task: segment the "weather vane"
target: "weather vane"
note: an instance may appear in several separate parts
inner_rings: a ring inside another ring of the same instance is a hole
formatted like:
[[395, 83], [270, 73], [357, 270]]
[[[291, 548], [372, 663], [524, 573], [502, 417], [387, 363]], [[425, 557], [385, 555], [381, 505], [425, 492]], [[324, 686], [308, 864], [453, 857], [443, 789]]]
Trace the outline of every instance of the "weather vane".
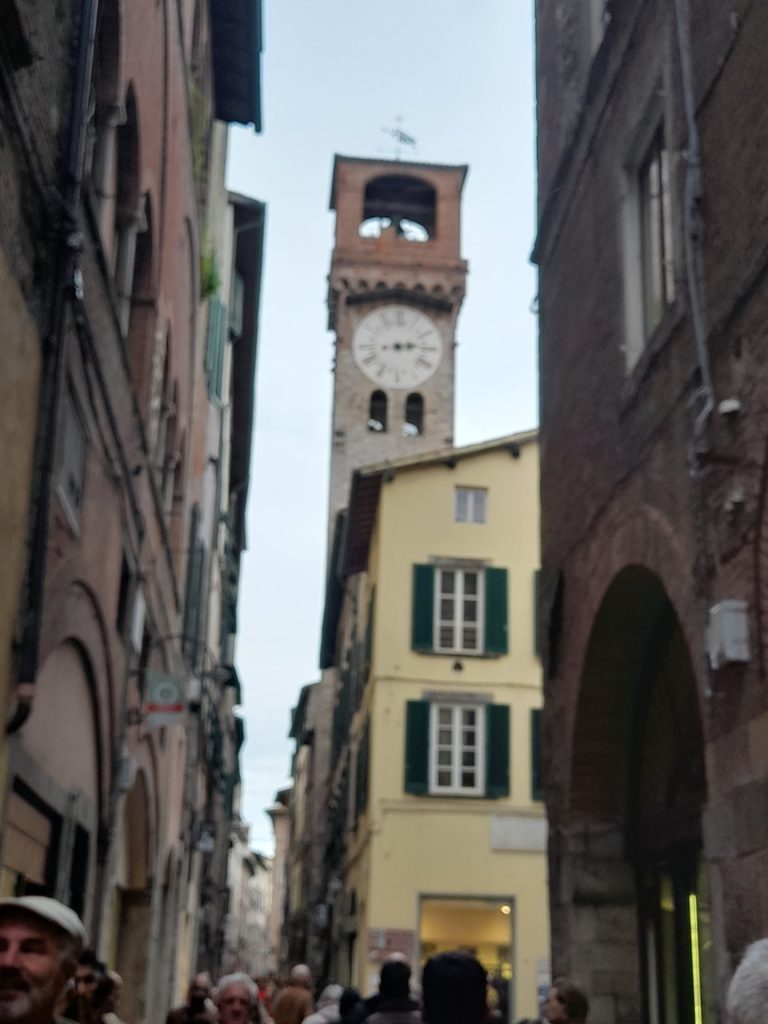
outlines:
[[398, 115], [395, 119], [397, 126], [390, 128], [382, 128], [383, 132], [395, 140], [395, 152], [394, 159], [399, 161], [401, 158], [402, 147], [406, 146], [412, 148], [415, 152], [416, 146], [416, 139], [407, 133], [402, 128], [403, 117]]

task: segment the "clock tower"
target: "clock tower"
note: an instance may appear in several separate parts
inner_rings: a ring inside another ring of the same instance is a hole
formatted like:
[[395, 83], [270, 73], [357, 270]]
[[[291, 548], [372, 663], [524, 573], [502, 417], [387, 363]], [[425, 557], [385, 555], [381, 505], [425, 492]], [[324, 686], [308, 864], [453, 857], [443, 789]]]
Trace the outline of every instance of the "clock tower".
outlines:
[[330, 209], [336, 210], [336, 231], [329, 278], [329, 328], [335, 332], [334, 388], [329, 515], [331, 530], [337, 513], [347, 505], [351, 473], [360, 466], [453, 445], [456, 322], [465, 292], [467, 264], [460, 256], [460, 200], [467, 167], [335, 156]]

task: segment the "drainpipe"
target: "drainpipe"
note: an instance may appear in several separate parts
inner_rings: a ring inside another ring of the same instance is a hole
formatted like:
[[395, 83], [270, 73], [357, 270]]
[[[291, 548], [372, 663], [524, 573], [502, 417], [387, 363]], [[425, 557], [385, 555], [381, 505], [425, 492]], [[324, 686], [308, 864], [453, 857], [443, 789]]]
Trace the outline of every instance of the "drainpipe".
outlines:
[[57, 427], [64, 377], [68, 299], [73, 294], [82, 297], [82, 282], [78, 264], [81, 242], [78, 225], [89, 102], [99, 4], [99, 0], [81, 0], [79, 21], [75, 27], [73, 42], [75, 61], [68, 133], [65, 145], [64, 173], [57, 231], [55, 264], [53, 269], [47, 333], [43, 345], [43, 357], [30, 503], [32, 520], [28, 537], [27, 567], [20, 605], [20, 636], [16, 653], [16, 708], [6, 727], [6, 735], [17, 733], [32, 711], [38, 669], [44, 586], [46, 572], [50, 509]]
[[708, 349], [709, 326], [704, 296], [703, 241], [703, 226], [702, 205], [703, 199], [701, 149], [696, 117], [689, 22], [690, 16], [687, 0], [674, 0], [674, 6], [687, 136], [686, 157], [687, 166], [684, 199], [684, 223], [686, 272], [698, 366], [701, 377], [701, 386], [697, 396], [703, 403], [694, 421], [694, 444], [699, 450], [706, 423], [715, 405]]

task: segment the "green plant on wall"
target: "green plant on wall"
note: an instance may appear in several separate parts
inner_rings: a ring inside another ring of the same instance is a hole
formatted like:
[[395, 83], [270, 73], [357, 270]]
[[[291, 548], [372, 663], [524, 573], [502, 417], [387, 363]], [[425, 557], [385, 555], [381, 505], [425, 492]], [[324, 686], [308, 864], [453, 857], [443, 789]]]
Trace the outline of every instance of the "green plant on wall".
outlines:
[[221, 282], [216, 252], [211, 248], [204, 248], [201, 258], [200, 273], [200, 290], [201, 300], [204, 301], [212, 297], [218, 292]]

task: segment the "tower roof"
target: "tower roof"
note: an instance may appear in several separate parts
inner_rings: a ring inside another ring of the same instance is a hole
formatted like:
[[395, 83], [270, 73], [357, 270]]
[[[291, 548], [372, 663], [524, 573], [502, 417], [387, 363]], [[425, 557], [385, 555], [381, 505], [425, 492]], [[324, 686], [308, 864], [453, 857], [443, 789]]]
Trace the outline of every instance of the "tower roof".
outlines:
[[454, 165], [407, 161], [391, 159], [354, 157], [337, 154], [334, 157], [334, 163], [331, 188], [330, 209], [335, 210], [337, 199], [337, 177], [340, 164], [368, 165], [373, 169], [380, 170], [382, 174], [397, 174], [401, 175], [416, 174], [420, 171], [425, 172], [460, 172], [460, 191], [463, 186], [469, 168], [468, 164]]

